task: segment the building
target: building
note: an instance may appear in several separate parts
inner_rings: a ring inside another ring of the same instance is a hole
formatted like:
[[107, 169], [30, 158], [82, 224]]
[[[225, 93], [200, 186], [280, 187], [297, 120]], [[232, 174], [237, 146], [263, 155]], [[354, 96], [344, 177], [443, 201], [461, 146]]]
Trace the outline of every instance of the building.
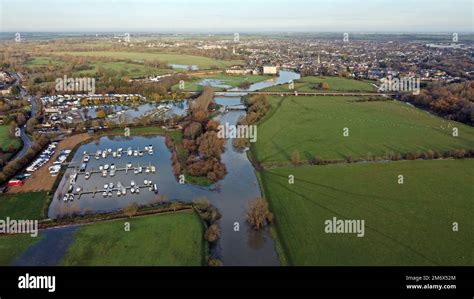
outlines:
[[278, 68], [275, 66], [263, 66], [263, 74], [275, 74], [275, 76], [278, 72]]

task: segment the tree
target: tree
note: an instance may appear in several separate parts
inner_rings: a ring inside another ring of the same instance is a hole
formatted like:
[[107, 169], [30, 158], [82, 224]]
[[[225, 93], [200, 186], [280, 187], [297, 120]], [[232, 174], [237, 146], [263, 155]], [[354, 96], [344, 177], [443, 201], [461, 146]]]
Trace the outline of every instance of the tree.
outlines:
[[273, 222], [273, 215], [270, 211], [268, 205], [266, 201], [259, 197], [252, 200], [249, 203], [247, 215], [247, 220], [254, 229], [258, 230], [266, 224]]
[[294, 150], [292, 154], [292, 162], [295, 166], [296, 165], [300, 164], [300, 156], [298, 150]]
[[138, 207], [137, 203], [132, 203], [125, 207], [124, 210], [124, 214], [130, 218], [136, 215], [138, 211]]
[[99, 118], [105, 118], [106, 116], [106, 114], [104, 110], [102, 109], [98, 110], [96, 113], [96, 117]]
[[218, 240], [218, 239], [220, 235], [220, 230], [217, 224], [211, 224], [205, 233], [204, 237], [208, 242], [212, 243]]

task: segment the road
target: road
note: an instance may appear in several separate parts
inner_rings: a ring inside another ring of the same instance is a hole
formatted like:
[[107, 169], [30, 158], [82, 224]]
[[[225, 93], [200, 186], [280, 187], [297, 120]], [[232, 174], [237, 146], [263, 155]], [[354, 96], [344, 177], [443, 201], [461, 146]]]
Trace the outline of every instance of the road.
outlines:
[[[20, 137], [23, 143], [23, 147], [21, 149], [15, 156], [12, 160], [14, 159], [21, 158], [26, 154], [31, 147], [32, 146], [32, 142], [26, 132], [26, 125], [25, 125], [20, 128]], [[19, 86], [20, 90], [20, 94], [21, 98], [23, 98], [27, 96], [27, 92], [26, 91], [20, 84], [20, 76], [16, 73], [12, 73], [12, 74], [16, 79], [15, 83], [14, 84], [15, 86]], [[36, 113], [37, 109], [37, 104], [35, 98], [32, 96], [28, 96], [28, 99], [31, 105], [31, 117], [34, 117]]]

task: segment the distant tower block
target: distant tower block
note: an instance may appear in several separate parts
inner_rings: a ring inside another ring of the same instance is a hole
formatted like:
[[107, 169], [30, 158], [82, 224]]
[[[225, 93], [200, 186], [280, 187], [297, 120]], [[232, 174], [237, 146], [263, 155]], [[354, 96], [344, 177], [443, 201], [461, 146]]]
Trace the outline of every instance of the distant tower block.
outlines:
[[236, 54], [235, 47], [234, 45], [233, 48], [233, 54]]

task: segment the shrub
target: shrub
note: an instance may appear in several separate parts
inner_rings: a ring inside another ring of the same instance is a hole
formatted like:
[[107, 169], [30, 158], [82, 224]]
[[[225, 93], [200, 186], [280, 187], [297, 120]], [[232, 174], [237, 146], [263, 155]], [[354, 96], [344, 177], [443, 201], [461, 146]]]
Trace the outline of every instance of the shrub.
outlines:
[[255, 198], [249, 202], [249, 205], [247, 215], [247, 220], [252, 227], [257, 230], [264, 226], [264, 225], [273, 222], [273, 215], [270, 211], [267, 202], [261, 198]]

